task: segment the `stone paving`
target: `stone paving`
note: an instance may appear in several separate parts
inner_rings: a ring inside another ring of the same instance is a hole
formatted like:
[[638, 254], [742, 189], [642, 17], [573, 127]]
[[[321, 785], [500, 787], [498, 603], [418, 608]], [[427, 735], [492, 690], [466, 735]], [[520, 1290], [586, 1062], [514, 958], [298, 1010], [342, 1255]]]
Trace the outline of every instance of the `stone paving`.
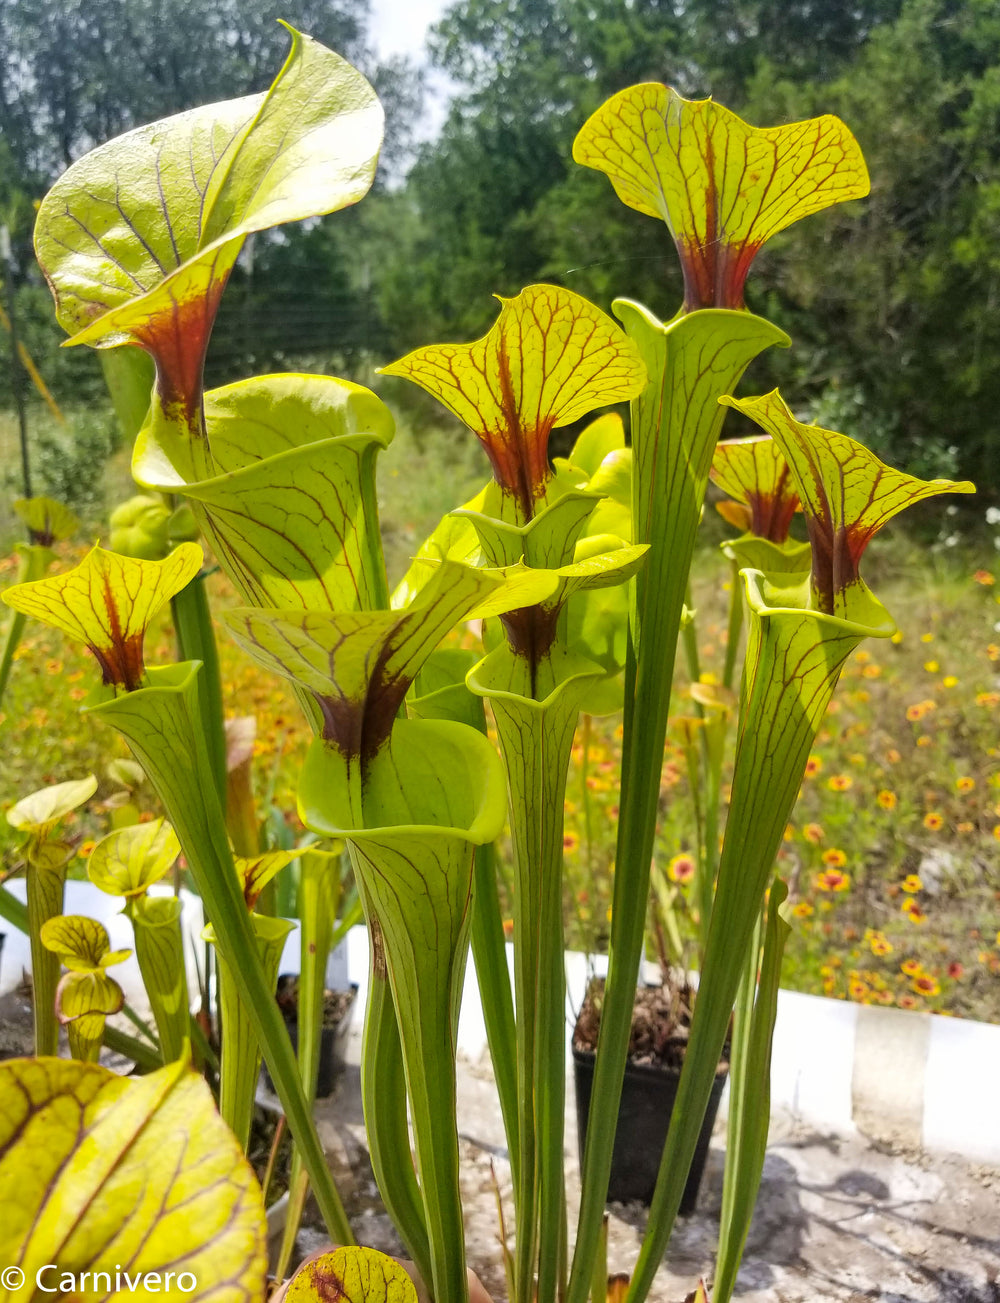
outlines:
[[[735, 1297], [746, 1303], [1000, 1303], [1000, 1169], [872, 1140], [857, 1130], [840, 1134], [806, 1125], [781, 1110], [773, 1119], [761, 1190]], [[510, 1185], [504, 1138], [487, 1056], [474, 1063], [462, 1058], [459, 1067], [459, 1123], [462, 1140], [462, 1175], [469, 1256], [497, 1303], [505, 1297], [497, 1205], [498, 1186], [509, 1217]], [[357, 1060], [361, 1038], [354, 1033], [347, 1053], [350, 1061], [333, 1096], [318, 1106], [317, 1123], [359, 1240], [396, 1253], [401, 1247], [378, 1200], [365, 1149]], [[655, 1303], [679, 1303], [712, 1262], [723, 1172], [722, 1132], [714, 1138], [697, 1213], [679, 1223], [649, 1298]], [[628, 1273], [637, 1256], [645, 1215], [639, 1206], [612, 1206], [609, 1239], [609, 1269]], [[30, 1007], [21, 995], [0, 998], [0, 1056], [30, 1049]], [[575, 1108], [568, 1098], [566, 1150], [571, 1219], [575, 1215], [577, 1186]], [[306, 1226], [299, 1240], [303, 1254], [321, 1246], [322, 1231]]]
[[[735, 1297], [748, 1303], [1000, 1303], [1000, 1170], [873, 1143], [862, 1135], [824, 1135], [781, 1112], [773, 1120], [762, 1186]], [[510, 1184], [502, 1131], [488, 1061], [460, 1064], [459, 1110], [469, 1257], [497, 1301], [505, 1297], [496, 1195], [498, 1184], [509, 1214]], [[357, 1069], [349, 1067], [335, 1096], [321, 1106], [319, 1117], [324, 1141], [348, 1186], [359, 1238], [390, 1250], [397, 1244], [379, 1207], [365, 1159]], [[716, 1129], [697, 1213], [680, 1221], [650, 1297], [656, 1303], [680, 1303], [712, 1262], [723, 1172], [722, 1135]], [[612, 1206], [608, 1269], [629, 1272], [637, 1255], [645, 1216], [640, 1206]], [[571, 1217], [576, 1213], [575, 1109], [567, 1108], [567, 1150]], [[315, 1248], [319, 1237], [315, 1231], [302, 1246]]]

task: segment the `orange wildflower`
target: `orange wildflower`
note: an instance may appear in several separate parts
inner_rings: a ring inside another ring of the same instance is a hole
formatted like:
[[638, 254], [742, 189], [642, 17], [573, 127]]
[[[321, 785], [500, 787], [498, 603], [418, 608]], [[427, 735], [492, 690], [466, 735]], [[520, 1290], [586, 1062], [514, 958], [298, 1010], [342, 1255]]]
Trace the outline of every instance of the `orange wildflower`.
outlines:
[[667, 867], [667, 876], [673, 883], [686, 883], [694, 877], [696, 867], [693, 857], [687, 853], [680, 853], [670, 860]]
[[892, 953], [894, 948], [885, 935], [881, 932], [872, 932], [868, 939], [870, 948], [873, 954], [879, 957], [883, 957]]
[[814, 881], [819, 890], [833, 892], [843, 892], [849, 890], [851, 883], [851, 876], [837, 869], [828, 869], [816, 875]]

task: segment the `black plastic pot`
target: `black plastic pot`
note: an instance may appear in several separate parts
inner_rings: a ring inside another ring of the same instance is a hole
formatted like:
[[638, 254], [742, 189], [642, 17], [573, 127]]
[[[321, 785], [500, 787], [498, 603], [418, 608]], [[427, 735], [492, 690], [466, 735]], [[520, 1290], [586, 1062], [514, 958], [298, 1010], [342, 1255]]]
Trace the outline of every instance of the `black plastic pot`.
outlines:
[[[626, 1068], [614, 1143], [608, 1200], [617, 1202], [638, 1201], [648, 1206], [652, 1200], [680, 1073], [662, 1066], [629, 1064]], [[695, 1210], [713, 1128], [728, 1071], [716, 1076], [679, 1210], [681, 1215], [689, 1215]], [[580, 1159], [582, 1163], [592, 1088], [595, 1056], [593, 1052], [573, 1048]]]
[[[351, 999], [339, 1023], [334, 1027], [323, 1027], [321, 1034], [320, 1057], [318, 1072], [316, 1098], [325, 1098], [332, 1094], [335, 1085], [345, 1065], [345, 1049], [351, 1026], [354, 1001], [358, 988], [356, 983], [351, 984]], [[294, 1015], [284, 1018], [293, 1049], [297, 1051], [297, 1019]], [[274, 1089], [269, 1073], [265, 1064], [263, 1068], [265, 1081], [269, 1089]]]

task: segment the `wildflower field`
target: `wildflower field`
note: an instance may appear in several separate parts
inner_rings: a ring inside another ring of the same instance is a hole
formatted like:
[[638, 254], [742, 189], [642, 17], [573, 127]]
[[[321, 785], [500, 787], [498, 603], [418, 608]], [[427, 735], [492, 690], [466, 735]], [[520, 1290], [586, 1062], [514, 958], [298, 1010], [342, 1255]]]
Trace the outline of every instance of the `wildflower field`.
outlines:
[[[892, 640], [862, 646], [846, 668], [814, 750], [780, 856], [779, 872], [789, 883], [795, 926], [787, 947], [781, 984], [799, 990], [859, 1001], [1000, 1021], [1000, 635], [997, 631], [999, 565], [987, 570], [953, 550], [934, 555], [899, 534], [883, 547], [879, 587], [900, 628]], [[567, 907], [574, 944], [597, 949], [606, 939], [613, 867], [619, 729], [614, 721], [595, 721], [578, 733], [568, 799], [567, 866], [571, 888]], [[685, 726], [695, 706], [681, 688], [662, 775], [658, 875], [683, 915], [693, 868], [694, 833]], [[702, 681], [715, 682], [725, 646], [724, 567], [707, 550], [696, 565], [695, 607]]]
[[[780, 856], [780, 873], [789, 883], [795, 928], [787, 946], [782, 985], [813, 993], [1000, 1022], [1000, 630], [1000, 557], [988, 532], [973, 543], [929, 546], [888, 530], [868, 568], [900, 630], [891, 640], [863, 644], [847, 667], [816, 745]], [[78, 855], [70, 871], [80, 876], [92, 842], [107, 831], [114, 806], [129, 800], [149, 819], [159, 812], [150, 789], [128, 790], [108, 772], [109, 763], [126, 755], [123, 742], [79, 713], [93, 680], [91, 660], [52, 631], [30, 624], [17, 657], [0, 720], [0, 742], [5, 760], [0, 799], [3, 810], [39, 786], [95, 772], [101, 781], [97, 799], [75, 818]], [[569, 945], [593, 951], [607, 947], [618, 795], [620, 716], [581, 720], [567, 789], [566, 916]], [[258, 804], [277, 840], [300, 831], [294, 808], [294, 779], [310, 734], [289, 686], [259, 670], [225, 635], [219, 635], [227, 714], [257, 718], [256, 785]], [[458, 462], [443, 432], [417, 439], [406, 430], [386, 456], [380, 484], [391, 575], [399, 578], [411, 553], [460, 491], [478, 487], [475, 457]], [[691, 936], [689, 889], [695, 831], [687, 757], [697, 708], [681, 671], [663, 770], [654, 899], [670, 898], [681, 936]], [[730, 570], [713, 541], [696, 558], [693, 598], [699, 677], [705, 685], [718, 682], [725, 653]], [[148, 642], [150, 664], [174, 656], [172, 628], [165, 618]], [[1, 873], [13, 866], [14, 832], [0, 819]], [[223, 576], [209, 579], [213, 604], [236, 600]], [[16, 555], [0, 559], [0, 587], [16, 579]], [[60, 545], [61, 566], [80, 560], [86, 544]], [[648, 949], [655, 958], [656, 912], [651, 910]], [[113, 462], [109, 474], [117, 485], [124, 468]]]

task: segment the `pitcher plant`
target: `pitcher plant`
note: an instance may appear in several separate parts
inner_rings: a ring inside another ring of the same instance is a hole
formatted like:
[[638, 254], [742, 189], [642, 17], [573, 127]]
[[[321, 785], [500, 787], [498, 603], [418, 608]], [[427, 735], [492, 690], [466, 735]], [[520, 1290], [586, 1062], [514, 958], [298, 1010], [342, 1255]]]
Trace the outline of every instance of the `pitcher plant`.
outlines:
[[[482, 340], [424, 346], [380, 369], [424, 388], [483, 446], [483, 489], [441, 520], [391, 594], [379, 531], [376, 467], [395, 430], [387, 405], [362, 384], [315, 374], [258, 375], [205, 393], [202, 371], [214, 317], [244, 240], [279, 224], [332, 213], [362, 199], [373, 181], [383, 114], [367, 81], [335, 54], [294, 31], [290, 56], [267, 93], [193, 110], [129, 133], [74, 163], [40, 206], [35, 245], [70, 344], [112, 350], [139, 414], [150, 375], [128, 361], [143, 349], [155, 365], [132, 468], [145, 497], [117, 518], [119, 553], [95, 548], [76, 569], [23, 582], [2, 595], [15, 612], [51, 623], [89, 646], [102, 673], [84, 712], [121, 733], [155, 789], [168, 822], [114, 831], [91, 855], [90, 878], [125, 901], [159, 1036], [163, 1109], [182, 1087], [191, 1022], [177, 911], [147, 889], [183, 853], [219, 958], [222, 1115], [245, 1150], [262, 1054], [296, 1142], [286, 1260], [309, 1182], [335, 1241], [353, 1238], [312, 1121], [323, 974], [346, 848], [368, 928], [370, 961], [361, 1085], [373, 1168], [386, 1206], [436, 1303], [468, 1300], [456, 1114], [456, 1025], [471, 942], [513, 1175], [515, 1241], [508, 1277], [512, 1303], [605, 1303], [602, 1221], [650, 889], [668, 714], [697, 533], [710, 474], [734, 500], [724, 511], [744, 534], [728, 545], [734, 579], [724, 688], [736, 689], [742, 624], [748, 635], [739, 696], [696, 691], [690, 762], [704, 777], [698, 888], [700, 980], [687, 1055], [629, 1302], [640, 1303], [667, 1246], [730, 1021], [733, 1090], [715, 1303], [730, 1298], [761, 1172], [767, 1133], [769, 1056], [786, 922], [774, 862], [811, 746], [846, 658], [863, 638], [891, 636], [894, 622], [858, 575], [864, 548], [883, 523], [908, 503], [972, 485], [919, 481], [887, 467], [847, 436], [800, 423], [778, 395], [731, 397], [757, 355], [790, 339], [744, 305], [745, 281], [761, 244], [799, 219], [868, 193], [868, 175], [854, 136], [833, 117], [759, 130], [711, 101], [688, 102], [663, 85], [638, 85], [613, 96], [578, 132], [573, 159], [606, 174], [622, 202], [666, 224], [684, 269], [684, 302], [668, 321], [624, 297], [609, 316], [568, 289], [537, 283], [506, 299]], [[567, 1224], [564, 1155], [566, 988], [563, 964], [563, 824], [568, 765], [579, 718], [623, 710], [622, 766], [608, 969], [575, 1235]], [[313, 735], [296, 790], [309, 845], [275, 851], [259, 843], [246, 769], [228, 777], [212, 673], [202, 546], [165, 526], [183, 498], [205, 546], [241, 596], [217, 621], [262, 668], [291, 682]], [[54, 1053], [57, 1006], [80, 1058], [93, 1059], [117, 989], [103, 970], [119, 957], [86, 920], [61, 919], [61, 853], [49, 833], [57, 814], [93, 792], [86, 784], [12, 816], [26, 833], [30, 926], [40, 936], [35, 967], [39, 1054]], [[287, 923], [273, 916], [266, 882], [300, 860], [306, 1038], [296, 1061], [273, 992]], [[356, 1298], [405, 1296], [405, 1285], [366, 1257], [335, 1258], [292, 1284], [291, 1295], [324, 1298], [325, 1271]], [[177, 663], [146, 666], [142, 638], [159, 609], [195, 581], [199, 604]], [[507, 821], [512, 849], [513, 992], [509, 984], [494, 844]], [[728, 407], [761, 425], [766, 435], [716, 446]], [[737, 716], [733, 790], [726, 813], [721, 779], [729, 716]], [[550, 456], [551, 431], [592, 418], [565, 459]], [[482, 637], [482, 653], [442, 645], [457, 627]], [[608, 408], [630, 403], [630, 440]], [[788, 533], [800, 505], [809, 542]], [[57, 955], [71, 968], [56, 992]], [[262, 1298], [255, 1248], [252, 1294]]]

